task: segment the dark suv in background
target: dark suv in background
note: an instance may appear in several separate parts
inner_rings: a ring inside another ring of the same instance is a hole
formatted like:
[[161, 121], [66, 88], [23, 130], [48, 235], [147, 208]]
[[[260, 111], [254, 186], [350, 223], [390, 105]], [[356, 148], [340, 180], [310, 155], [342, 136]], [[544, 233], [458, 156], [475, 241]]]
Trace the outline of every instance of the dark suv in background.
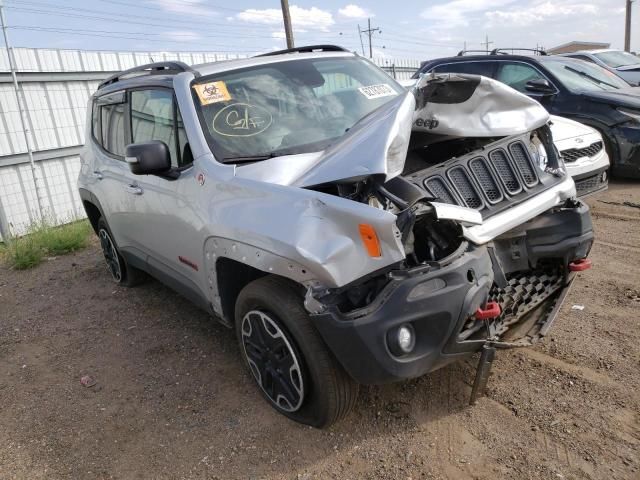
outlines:
[[494, 50], [488, 55], [465, 55], [461, 51], [458, 56], [441, 58], [424, 62], [413, 78], [429, 73], [458, 73], [484, 75], [502, 82], [538, 101], [552, 114], [569, 118], [588, 125], [598, 130], [604, 138], [614, 174], [627, 177], [640, 178], [640, 88], [631, 86], [620, 78], [597, 65], [570, 58], [558, 56], [549, 56], [537, 50], [535, 56], [506, 54], [501, 50]]

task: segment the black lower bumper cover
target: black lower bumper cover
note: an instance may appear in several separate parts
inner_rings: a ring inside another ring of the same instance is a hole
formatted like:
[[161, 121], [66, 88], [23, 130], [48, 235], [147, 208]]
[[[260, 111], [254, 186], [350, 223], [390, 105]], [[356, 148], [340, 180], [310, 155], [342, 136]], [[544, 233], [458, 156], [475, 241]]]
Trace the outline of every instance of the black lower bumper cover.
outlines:
[[[458, 342], [457, 337], [466, 319], [485, 303], [494, 280], [494, 266], [486, 246], [469, 246], [462, 254], [446, 265], [432, 268], [418, 268], [395, 275], [373, 303], [360, 311], [343, 314], [334, 307], [311, 317], [326, 343], [347, 372], [358, 382], [364, 384], [381, 384], [420, 376], [478, 351], [483, 345], [477, 342]], [[544, 258], [556, 258], [564, 262], [573, 260], [575, 254], [584, 256], [589, 252], [593, 237], [588, 207], [579, 203], [579, 207], [563, 210], [563, 224], [551, 220], [558, 212], [544, 214], [528, 224], [536, 260]], [[387, 332], [405, 323], [412, 324], [416, 335], [416, 344], [412, 353], [399, 357], [392, 354], [387, 344]], [[542, 240], [550, 228], [556, 229], [548, 242]]]

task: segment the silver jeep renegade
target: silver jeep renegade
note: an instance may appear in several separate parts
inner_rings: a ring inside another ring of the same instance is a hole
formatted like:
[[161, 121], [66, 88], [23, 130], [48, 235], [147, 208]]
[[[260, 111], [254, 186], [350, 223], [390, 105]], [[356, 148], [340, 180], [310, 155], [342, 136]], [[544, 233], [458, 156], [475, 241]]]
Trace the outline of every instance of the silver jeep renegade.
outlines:
[[577, 272], [588, 268], [593, 234], [588, 207], [575, 199], [575, 186], [553, 145], [548, 114], [538, 103], [500, 83], [477, 75], [425, 75], [409, 92], [367, 60], [336, 46], [302, 47], [246, 59], [191, 66], [176, 62], [155, 63], [126, 71], [105, 80], [91, 99], [79, 186], [86, 212], [100, 241], [109, 272], [116, 283], [130, 287], [150, 273], [235, 330], [243, 357], [262, 394], [276, 410], [299, 422], [324, 428], [346, 415], [356, 401], [358, 386], [414, 378], [481, 351], [471, 400], [482, 393], [496, 349], [531, 345], [547, 334]]

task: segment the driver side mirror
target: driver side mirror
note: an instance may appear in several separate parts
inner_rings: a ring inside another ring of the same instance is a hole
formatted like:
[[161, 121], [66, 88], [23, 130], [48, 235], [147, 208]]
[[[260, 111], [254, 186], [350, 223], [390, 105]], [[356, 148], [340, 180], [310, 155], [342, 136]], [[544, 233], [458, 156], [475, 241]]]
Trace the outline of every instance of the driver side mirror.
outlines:
[[555, 88], [550, 84], [548, 80], [544, 79], [534, 79], [526, 82], [525, 89], [529, 92], [536, 93], [540, 93], [546, 95], [556, 94]]
[[125, 159], [132, 173], [136, 175], [159, 174], [168, 172], [171, 168], [171, 162], [169, 148], [164, 142], [156, 140], [131, 144], [126, 147], [126, 155]]

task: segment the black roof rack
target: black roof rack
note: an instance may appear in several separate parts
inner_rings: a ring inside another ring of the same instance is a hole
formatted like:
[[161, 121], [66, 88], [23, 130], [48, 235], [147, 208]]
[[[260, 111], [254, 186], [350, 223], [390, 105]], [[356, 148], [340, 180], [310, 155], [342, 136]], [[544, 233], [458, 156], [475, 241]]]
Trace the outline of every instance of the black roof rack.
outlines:
[[462, 50], [458, 52], [457, 56], [463, 56], [467, 54], [468, 53], [478, 53], [487, 54], [488, 56], [489, 52], [486, 50]]
[[329, 52], [348, 52], [349, 50], [339, 46], [335, 45], [325, 44], [319, 45], [314, 45], [298, 47], [282, 50], [275, 51], [256, 55], [256, 57], [269, 56], [291, 53], [308, 53], [316, 51]]
[[108, 78], [101, 83], [98, 88], [99, 89], [117, 82], [130, 75], [137, 74], [143, 74], [172, 73], [179, 73], [189, 71], [193, 72], [193, 70], [185, 63], [178, 61], [170, 61], [166, 62], [160, 62], [143, 65], [131, 68], [118, 73]]
[[490, 54], [493, 55], [505, 55], [510, 54], [506, 52], [511, 52], [511, 54], [514, 54], [514, 51], [528, 51], [533, 52], [538, 55], [545, 56], [548, 54], [544, 49], [516, 48], [497, 48], [492, 50]]

